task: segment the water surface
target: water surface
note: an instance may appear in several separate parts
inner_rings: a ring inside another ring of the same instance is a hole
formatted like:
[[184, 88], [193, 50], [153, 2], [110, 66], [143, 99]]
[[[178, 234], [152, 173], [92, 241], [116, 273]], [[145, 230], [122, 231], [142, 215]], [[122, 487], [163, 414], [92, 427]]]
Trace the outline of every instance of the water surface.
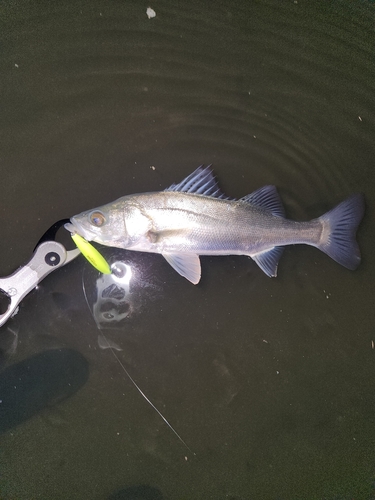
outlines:
[[143, 286], [138, 285], [131, 315], [119, 323], [109, 322], [102, 332], [122, 349], [115, 354], [196, 455], [187, 450], [132, 385], [111, 350], [98, 348], [99, 329], [91, 310], [97, 275], [81, 257], [51, 275], [23, 302], [18, 315], [0, 330], [3, 370], [45, 351], [66, 348], [80, 353], [89, 364], [89, 380], [67, 399], [49, 401], [37, 414], [1, 434], [1, 499], [106, 499], [122, 490], [169, 499], [219, 500], [372, 499], [375, 461], [373, 265], [374, 135], [374, 4], [364, 1], [251, 1], [188, 2], [161, 0], [149, 5], [157, 12], [153, 20], [146, 16], [147, 3], [86, 0], [71, 2], [6, 2], [1, 6], [0, 169], [1, 275], [8, 275], [29, 258], [41, 234], [56, 221], [131, 193], [158, 190], [181, 180], [201, 163], [212, 164], [225, 193], [238, 198], [268, 183], [277, 185], [289, 218], [304, 220], [319, 216], [353, 192], [364, 191], [368, 207], [358, 235], [364, 261], [355, 273], [344, 269], [314, 248], [290, 247], [283, 253], [277, 279], [270, 279], [249, 259], [245, 257], [202, 258], [202, 281], [195, 287], [175, 273], [161, 256], [123, 253], [121, 258], [139, 270]]

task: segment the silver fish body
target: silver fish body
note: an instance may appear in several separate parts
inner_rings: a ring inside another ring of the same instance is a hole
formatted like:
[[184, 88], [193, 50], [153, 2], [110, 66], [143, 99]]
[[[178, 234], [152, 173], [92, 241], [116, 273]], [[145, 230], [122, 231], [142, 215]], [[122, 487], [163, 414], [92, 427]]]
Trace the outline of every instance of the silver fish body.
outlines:
[[78, 233], [85, 238], [105, 245], [145, 252], [161, 253], [181, 275], [195, 283], [199, 282], [201, 273], [199, 255], [246, 255], [254, 259], [267, 275], [276, 276], [278, 262], [284, 246], [294, 244], [306, 244], [318, 247], [347, 268], [355, 269], [360, 261], [359, 249], [355, 239], [355, 232], [364, 212], [363, 195], [354, 195], [323, 216], [308, 222], [298, 222], [286, 219], [281, 201], [274, 186], [266, 186], [239, 200], [228, 199], [220, 190], [210, 169], [200, 167], [182, 182], [161, 192], [137, 194], [125, 196], [114, 202], [78, 215], [72, 218], [68, 229]]
[[[126, 196], [117, 201], [115, 209], [124, 215], [123, 239], [118, 243], [121, 248], [158, 253], [192, 253], [200, 255], [254, 255], [279, 245], [298, 243], [318, 244], [322, 231], [322, 226], [318, 221], [306, 222], [295, 222], [271, 214], [267, 211], [245, 202], [216, 199], [193, 194], [172, 192], [159, 192]], [[102, 213], [109, 212], [102, 207]]]

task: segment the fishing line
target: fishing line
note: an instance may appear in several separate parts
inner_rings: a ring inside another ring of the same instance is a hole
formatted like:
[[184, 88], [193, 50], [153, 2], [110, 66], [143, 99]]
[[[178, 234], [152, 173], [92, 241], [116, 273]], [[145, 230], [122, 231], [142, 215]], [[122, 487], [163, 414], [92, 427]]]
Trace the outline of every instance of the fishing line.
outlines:
[[150, 400], [140, 388], [134, 380], [126, 369], [123, 364], [114, 351], [103, 332], [101, 332], [106, 342], [112, 353], [130, 380], [139, 392], [144, 398], [158, 414], [172, 431], [184, 446], [194, 455], [196, 455], [190, 448], [173, 427], [158, 409]]
[[[179, 440], [189, 451], [192, 455], [196, 456], [196, 453], [191, 450], [191, 449], [177, 432], [169, 422], [158, 409], [145, 394], [137, 384], [125, 367], [114, 351], [109, 342], [102, 330], [101, 333], [113, 355], [124, 371], [127, 376], [138, 391], [146, 401], [157, 413], [162, 419]], [[83, 275], [82, 276], [82, 283], [85, 299], [90, 311], [91, 309], [88, 300], [84, 282]]]

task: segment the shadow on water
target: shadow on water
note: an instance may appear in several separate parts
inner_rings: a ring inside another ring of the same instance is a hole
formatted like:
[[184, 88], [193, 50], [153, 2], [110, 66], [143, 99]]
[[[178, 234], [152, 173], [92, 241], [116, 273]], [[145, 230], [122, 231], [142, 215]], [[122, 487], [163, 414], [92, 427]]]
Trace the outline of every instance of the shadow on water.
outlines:
[[45, 351], [6, 368], [0, 375], [0, 432], [4, 432], [22, 423], [38, 413], [48, 406], [54, 405], [69, 397], [79, 390], [87, 382], [89, 373], [88, 363], [84, 356], [77, 351], [65, 348]]
[[164, 497], [158, 489], [145, 485], [138, 485], [122, 489], [112, 494], [108, 498], [108, 500], [163, 500]]

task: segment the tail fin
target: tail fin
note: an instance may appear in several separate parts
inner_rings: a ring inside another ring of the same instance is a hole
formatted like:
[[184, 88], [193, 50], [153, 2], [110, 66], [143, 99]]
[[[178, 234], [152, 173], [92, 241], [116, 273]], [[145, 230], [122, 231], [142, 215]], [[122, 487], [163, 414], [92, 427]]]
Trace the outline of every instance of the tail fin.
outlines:
[[323, 230], [322, 241], [317, 247], [327, 254], [338, 263], [349, 269], [353, 270], [357, 268], [361, 260], [360, 252], [358, 244], [356, 240], [356, 233], [358, 226], [362, 219], [365, 207], [363, 194], [354, 194], [330, 211], [319, 218], [323, 225]]

